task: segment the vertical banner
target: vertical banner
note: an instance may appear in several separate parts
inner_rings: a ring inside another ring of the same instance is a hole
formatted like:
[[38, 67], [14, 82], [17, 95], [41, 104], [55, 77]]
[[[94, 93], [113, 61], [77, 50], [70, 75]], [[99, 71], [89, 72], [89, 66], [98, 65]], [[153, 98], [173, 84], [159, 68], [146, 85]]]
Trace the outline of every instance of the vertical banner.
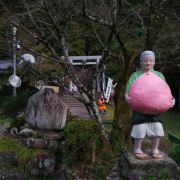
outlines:
[[102, 74], [102, 88], [103, 94], [105, 97], [106, 89], [106, 79], [104, 71]]
[[106, 102], [109, 102], [110, 97], [112, 89], [113, 84], [113, 80], [112, 79], [108, 77], [107, 85], [106, 88], [105, 95], [104, 95], [106, 99]]

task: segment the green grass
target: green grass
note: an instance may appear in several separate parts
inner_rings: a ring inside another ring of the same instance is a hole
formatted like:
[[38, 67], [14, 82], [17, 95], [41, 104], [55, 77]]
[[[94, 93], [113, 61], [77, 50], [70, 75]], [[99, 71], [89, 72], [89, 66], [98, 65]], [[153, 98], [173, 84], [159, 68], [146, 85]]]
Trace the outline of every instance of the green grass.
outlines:
[[36, 155], [41, 152], [41, 150], [32, 148], [28, 148], [25, 146], [18, 143], [16, 139], [5, 137], [7, 138], [0, 138], [0, 152], [14, 151], [17, 152], [17, 160], [19, 165], [22, 166], [20, 165], [25, 165], [28, 160], [34, 155]]
[[166, 137], [168, 132], [169, 132], [179, 137], [180, 137], [180, 112], [176, 111], [169, 111], [165, 113], [162, 116], [163, 121], [163, 125], [165, 133]]
[[111, 120], [112, 121], [113, 120], [114, 112], [114, 106], [110, 105], [112, 106], [108, 105], [107, 106], [107, 113], [108, 113], [106, 117], [105, 116], [105, 120]]
[[7, 123], [11, 124], [13, 120], [12, 118], [4, 118], [0, 117], [0, 125], [4, 125], [2, 124]]

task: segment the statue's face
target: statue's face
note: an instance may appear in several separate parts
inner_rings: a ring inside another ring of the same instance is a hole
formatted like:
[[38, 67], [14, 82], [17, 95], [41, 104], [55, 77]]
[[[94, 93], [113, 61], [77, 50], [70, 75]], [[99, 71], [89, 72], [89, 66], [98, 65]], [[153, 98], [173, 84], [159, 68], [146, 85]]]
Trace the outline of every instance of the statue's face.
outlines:
[[148, 55], [144, 57], [140, 62], [142, 69], [146, 71], [149, 70], [150, 70], [154, 67], [155, 63], [155, 58], [152, 56], [148, 56]]

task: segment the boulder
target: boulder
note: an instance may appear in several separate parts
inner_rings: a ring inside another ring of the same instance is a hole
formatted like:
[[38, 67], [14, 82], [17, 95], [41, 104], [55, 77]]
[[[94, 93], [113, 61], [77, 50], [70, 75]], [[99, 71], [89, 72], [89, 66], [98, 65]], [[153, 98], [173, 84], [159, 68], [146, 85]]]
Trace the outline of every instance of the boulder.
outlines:
[[33, 130], [28, 128], [26, 128], [22, 129], [19, 133], [19, 135], [22, 137], [29, 137], [36, 136], [36, 131]]
[[61, 100], [60, 96], [51, 89], [46, 88], [42, 90], [33, 95], [29, 98], [28, 104], [26, 112], [26, 119], [27, 123], [33, 126], [43, 130], [60, 130], [64, 128], [66, 120], [67, 112], [67, 106]]

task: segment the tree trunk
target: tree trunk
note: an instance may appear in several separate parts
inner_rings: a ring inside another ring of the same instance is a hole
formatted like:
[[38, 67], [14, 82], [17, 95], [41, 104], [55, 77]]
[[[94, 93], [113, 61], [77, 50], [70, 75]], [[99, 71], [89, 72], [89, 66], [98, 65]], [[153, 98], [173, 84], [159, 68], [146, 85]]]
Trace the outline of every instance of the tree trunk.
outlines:
[[110, 141], [114, 152], [116, 153], [120, 152], [121, 148], [124, 147], [130, 146], [131, 142], [130, 134], [131, 126], [131, 110], [125, 100], [125, 92], [126, 84], [130, 75], [133, 62], [134, 62], [136, 56], [136, 52], [133, 50], [128, 52], [126, 48], [125, 49], [125, 44], [122, 43], [121, 37], [118, 34], [116, 37], [118, 41], [123, 49], [124, 54], [123, 58], [121, 57], [120, 56], [119, 63], [120, 61], [119, 66], [120, 72], [119, 76], [115, 90], [114, 102], [115, 104], [114, 116], [113, 123], [113, 128], [110, 135]]
[[110, 135], [110, 141], [112, 145], [114, 152], [119, 152], [121, 148], [125, 146], [129, 146], [131, 141], [130, 142], [131, 137], [130, 139], [131, 119], [130, 121], [131, 114], [131, 110], [128, 105], [125, 101], [125, 92], [126, 80], [127, 78], [125, 77], [123, 81], [123, 82], [117, 84], [115, 91], [115, 97], [114, 99], [115, 103], [115, 107], [113, 124], [113, 128]]

